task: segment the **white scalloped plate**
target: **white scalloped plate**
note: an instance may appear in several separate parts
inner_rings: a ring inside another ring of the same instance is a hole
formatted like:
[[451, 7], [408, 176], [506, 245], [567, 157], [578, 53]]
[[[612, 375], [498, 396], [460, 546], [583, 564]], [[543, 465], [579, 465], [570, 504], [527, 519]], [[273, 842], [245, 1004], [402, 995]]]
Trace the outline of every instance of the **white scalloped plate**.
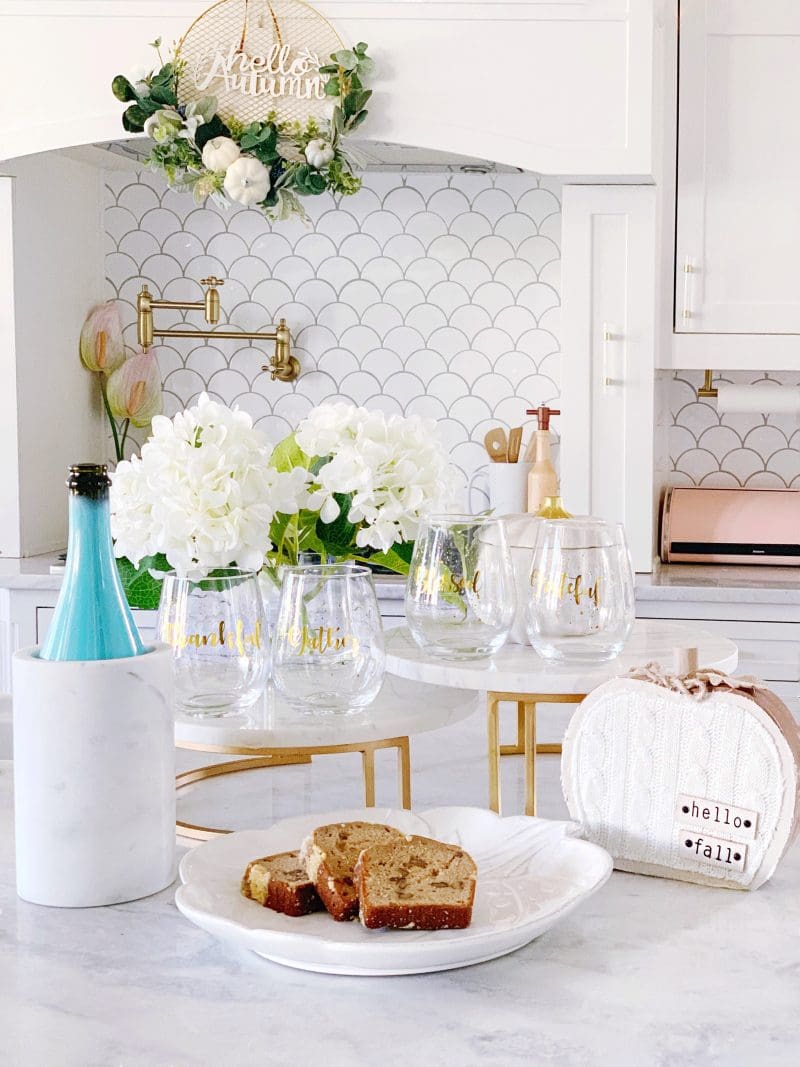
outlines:
[[[504, 818], [482, 808], [450, 807], [431, 810], [418, 816], [403, 810], [361, 809], [302, 816], [280, 821], [267, 830], [238, 831], [209, 841], [185, 855], [179, 868], [183, 884], [176, 893], [176, 906], [191, 921], [219, 939], [253, 951], [277, 963], [322, 973], [374, 976], [433, 972], [475, 964], [512, 952], [544, 933], [605, 883], [613, 869], [611, 857], [603, 848], [577, 838], [577, 824], [519, 816]], [[336, 923], [323, 912], [296, 919], [268, 910], [240, 896], [240, 881], [247, 862], [256, 857], [297, 848], [305, 835], [318, 825], [353, 820], [384, 822], [405, 831], [460, 845], [472, 855], [479, 869], [472, 923], [466, 930], [420, 931], [367, 931], [358, 922]]]

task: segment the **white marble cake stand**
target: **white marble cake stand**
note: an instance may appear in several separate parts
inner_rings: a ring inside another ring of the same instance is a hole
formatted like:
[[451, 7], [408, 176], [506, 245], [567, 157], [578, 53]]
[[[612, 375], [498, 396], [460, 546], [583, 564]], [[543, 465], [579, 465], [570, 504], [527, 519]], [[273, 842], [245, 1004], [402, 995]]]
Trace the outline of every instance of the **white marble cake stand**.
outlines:
[[[525, 758], [525, 814], [536, 815], [535, 758], [537, 753], [561, 753], [561, 745], [536, 745], [536, 708], [538, 703], [577, 704], [600, 683], [653, 660], [671, 669], [675, 647], [697, 647], [700, 667], [716, 668], [727, 673], [735, 671], [738, 661], [738, 648], [732, 641], [691, 625], [653, 620], [637, 620], [625, 649], [619, 657], [607, 663], [561, 665], [544, 660], [529, 646], [506, 644], [494, 657], [465, 661], [447, 660], [429, 655], [417, 645], [406, 626], [391, 631], [386, 637], [387, 671], [414, 682], [486, 692], [488, 717], [490, 806], [495, 812], [501, 813], [500, 760], [501, 755], [523, 754]], [[499, 742], [499, 712], [501, 702], [517, 703], [517, 743], [502, 747]]]
[[[424, 684], [387, 674], [378, 698], [364, 711], [351, 714], [307, 714], [293, 709], [270, 687], [258, 704], [241, 715], [205, 719], [176, 715], [175, 736], [177, 748], [228, 755], [243, 755], [249, 758], [192, 769], [176, 776], [177, 790], [204, 779], [235, 772], [279, 765], [310, 763], [313, 755], [361, 752], [366, 807], [375, 807], [375, 751], [391, 747], [397, 750], [400, 806], [411, 808], [410, 736], [434, 730], [465, 719], [479, 707], [479, 693], [473, 688], [465, 689]], [[177, 821], [179, 835], [204, 840], [229, 831]]]

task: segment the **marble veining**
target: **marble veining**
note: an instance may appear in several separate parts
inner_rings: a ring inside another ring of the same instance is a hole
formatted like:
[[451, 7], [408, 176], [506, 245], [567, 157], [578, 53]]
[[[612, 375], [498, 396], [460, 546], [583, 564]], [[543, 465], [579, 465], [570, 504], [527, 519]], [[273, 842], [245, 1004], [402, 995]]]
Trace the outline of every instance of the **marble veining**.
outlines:
[[387, 674], [380, 694], [366, 710], [344, 716], [340, 715], [305, 713], [295, 710], [270, 687], [254, 707], [236, 716], [206, 719], [179, 715], [176, 722], [176, 738], [180, 743], [209, 744], [241, 747], [304, 747], [343, 744], [413, 735], [450, 725], [472, 714], [479, 701], [475, 692], [423, 685]]
[[[796, 845], [767, 887], [748, 894], [617, 873], [603, 889], [557, 927], [513, 955], [472, 968], [435, 975], [379, 979], [331, 977], [291, 971], [219, 943], [181, 918], [173, 904], [173, 889], [125, 906], [64, 912], [34, 907], [17, 899], [14, 888], [10, 763], [0, 763], [0, 1026], [4, 1067], [200, 1067], [236, 1067], [268, 1052], [270, 1063], [321, 1062], [328, 1067], [408, 1067], [410, 1034], [416, 1062], [464, 1067], [509, 1067], [542, 1064], [571, 1067], [794, 1067], [800, 1042], [797, 990], [800, 983], [800, 849]], [[285, 815], [350, 806], [360, 798], [359, 763], [344, 771], [340, 756], [305, 766], [250, 773], [189, 794], [180, 804], [182, 818], [258, 826]], [[485, 719], [478, 714], [453, 729], [414, 739], [414, 801], [420, 809], [442, 804], [486, 802]], [[559, 786], [557, 757], [539, 760], [540, 814], [550, 818], [567, 818]], [[506, 758], [503, 768], [509, 810], [522, 810], [520, 759]], [[310, 792], [303, 786], [313, 778], [320, 788]]]
[[737, 646], [731, 641], [691, 624], [652, 620], [637, 620], [624, 650], [619, 657], [605, 663], [572, 664], [549, 662], [539, 657], [531, 647], [506, 644], [493, 656], [480, 659], [459, 661], [440, 659], [429, 655], [417, 645], [406, 627], [396, 628], [386, 637], [387, 670], [404, 678], [436, 685], [458, 686], [462, 688], [517, 693], [585, 694], [603, 682], [652, 660], [671, 667], [675, 646], [697, 647], [700, 664], [730, 673], [735, 671], [738, 658]]
[[652, 574], [640, 574], [636, 576], [636, 604], [652, 600], [671, 601], [699, 601], [750, 604], [756, 603], [775, 604], [800, 604], [800, 567], [747, 565], [727, 566], [676, 564], [662, 564], [656, 560]]

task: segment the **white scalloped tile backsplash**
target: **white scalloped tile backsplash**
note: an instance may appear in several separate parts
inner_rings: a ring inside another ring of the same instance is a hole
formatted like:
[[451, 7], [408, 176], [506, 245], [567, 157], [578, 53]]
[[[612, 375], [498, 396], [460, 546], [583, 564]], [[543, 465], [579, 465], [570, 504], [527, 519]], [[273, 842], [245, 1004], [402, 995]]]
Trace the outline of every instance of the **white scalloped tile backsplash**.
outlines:
[[[696, 392], [703, 379], [702, 371], [676, 371], [673, 377], [661, 384], [669, 389], [670, 424], [668, 430], [670, 461], [669, 483], [678, 485], [774, 487], [800, 487], [800, 420], [790, 415], [764, 414], [718, 414], [715, 399], [698, 399]], [[725, 371], [714, 376], [714, 384], [724, 381], [740, 384], [752, 384], [769, 379], [776, 389], [800, 386], [800, 374], [787, 372], [741, 372]]]
[[[295, 221], [270, 225], [257, 210], [196, 205], [189, 195], [168, 190], [158, 176], [115, 171], [107, 173], [107, 278], [110, 294], [122, 302], [126, 342], [135, 346], [135, 295], [145, 279], [154, 293], [168, 299], [202, 300], [199, 279], [210, 274], [225, 278], [220, 326], [263, 331], [285, 316], [303, 372], [295, 384], [274, 383], [260, 368], [272, 354], [271, 343], [176, 340], [158, 346], [167, 415], [187, 406], [202, 390], [247, 410], [271, 440], [281, 439], [315, 403], [340, 398], [388, 411], [437, 417], [456, 464], [468, 475], [487, 460], [481, 441], [490, 426], [523, 424], [526, 407], [559, 398], [560, 184], [523, 174], [367, 173], [360, 193], [336, 205], [330, 195], [306, 199], [311, 226]], [[156, 327], [206, 326], [201, 312], [156, 311]]]
[[[266, 330], [284, 315], [291, 327], [303, 374], [295, 384], [274, 383], [261, 370], [273, 347], [234, 341], [173, 341], [158, 347], [168, 415], [186, 406], [203, 390], [247, 410], [272, 441], [281, 438], [315, 403], [338, 398], [390, 411], [437, 417], [455, 462], [467, 476], [487, 461], [481, 441], [489, 426], [525, 424], [524, 408], [560, 396], [560, 183], [524, 174], [465, 174], [453, 169], [436, 172], [367, 172], [361, 193], [336, 205], [331, 196], [307, 199], [311, 226], [295, 221], [272, 226], [255, 210], [196, 205], [189, 195], [168, 190], [158, 175], [113, 170], [106, 173], [107, 280], [110, 294], [122, 302], [127, 344], [135, 347], [135, 297], [144, 279], [163, 298], [201, 300], [200, 278], [212, 273], [223, 278], [221, 327]], [[714, 401], [696, 399], [702, 372], [679, 371], [657, 383], [668, 429], [669, 483], [681, 484], [774, 486], [800, 485], [800, 424], [790, 416], [718, 415]], [[206, 327], [201, 313], [157, 312], [157, 326]], [[746, 384], [765, 378], [765, 372], [725, 372], [724, 379]], [[777, 386], [800, 384], [800, 375], [768, 373]]]

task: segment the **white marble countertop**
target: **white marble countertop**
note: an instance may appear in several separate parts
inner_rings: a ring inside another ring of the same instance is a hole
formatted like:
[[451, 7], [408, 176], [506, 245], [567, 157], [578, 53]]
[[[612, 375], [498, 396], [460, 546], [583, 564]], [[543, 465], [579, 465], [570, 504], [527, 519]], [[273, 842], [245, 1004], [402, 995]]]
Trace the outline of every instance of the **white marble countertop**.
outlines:
[[[408, 1067], [409, 1061], [445, 1067], [508, 1067], [544, 1064], [568, 1067], [795, 1067], [800, 1047], [800, 848], [796, 845], [772, 881], [752, 895], [618, 873], [587, 904], [538, 940], [510, 956], [467, 969], [423, 976], [373, 979], [326, 976], [290, 970], [219, 943], [178, 915], [171, 889], [144, 900], [114, 907], [67, 911], [45, 909], [18, 901], [14, 888], [10, 763], [0, 763], [0, 1059], [5, 1067], [236, 1067], [256, 1062], [318, 1064], [328, 1067]], [[287, 815], [348, 806], [361, 795], [356, 757], [328, 757], [308, 766], [284, 767], [230, 777], [186, 790], [179, 804], [182, 819], [254, 827]], [[413, 739], [415, 802], [420, 810], [443, 803], [486, 803], [485, 718], [477, 715], [454, 727]], [[544, 817], [565, 818], [556, 757], [539, 758], [540, 812]], [[509, 811], [522, 810], [521, 760], [512, 756], [502, 761]], [[379, 787], [394, 787], [379, 767]]]
[[746, 564], [736, 566], [679, 564], [665, 564], [655, 561], [652, 574], [636, 574], [636, 604], [652, 601], [694, 601], [715, 603], [776, 604], [800, 605], [800, 567], [786, 566], [766, 566]]
[[[636, 603], [655, 601], [694, 601], [739, 603], [789, 604], [800, 605], [800, 567], [771, 567], [754, 565], [716, 566], [678, 564], [665, 565], [655, 560], [652, 574], [636, 574]], [[0, 558], [0, 589], [56, 590], [60, 588], [61, 574], [50, 574], [50, 566], [59, 562], [56, 553], [23, 559]], [[382, 575], [375, 579], [377, 593], [381, 600], [404, 600], [405, 580], [401, 575]]]

